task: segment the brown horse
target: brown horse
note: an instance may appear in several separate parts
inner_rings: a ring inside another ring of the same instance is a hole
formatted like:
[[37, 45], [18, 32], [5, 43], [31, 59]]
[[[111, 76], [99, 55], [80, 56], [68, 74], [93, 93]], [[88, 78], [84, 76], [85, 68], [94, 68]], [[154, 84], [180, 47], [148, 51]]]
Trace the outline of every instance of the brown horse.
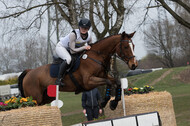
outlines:
[[[72, 73], [75, 81], [67, 74], [64, 79], [65, 86], [59, 88], [60, 91], [69, 92], [74, 92], [78, 90], [78, 92], [84, 91], [86, 90], [90, 90], [98, 86], [107, 84], [108, 85], [107, 89], [109, 89], [111, 84], [117, 84], [117, 90], [115, 100], [115, 105], [113, 109], [117, 106], [117, 102], [121, 99], [121, 85], [112, 77], [108, 76], [107, 72], [109, 68], [111, 56], [115, 53], [124, 61], [127, 63], [129, 68], [133, 70], [137, 67], [137, 60], [136, 60], [133, 52], [134, 50], [134, 45], [131, 39], [135, 32], [127, 35], [124, 31], [122, 34], [114, 35], [108, 37], [103, 39], [96, 43], [91, 45], [91, 49], [83, 53], [83, 55], [80, 59], [80, 66], [76, 71]], [[55, 83], [56, 78], [52, 78], [49, 73], [50, 73], [50, 64], [45, 65], [34, 69], [26, 70], [20, 75], [18, 79], [19, 83], [19, 89], [23, 97], [32, 96], [36, 100], [39, 105], [43, 105], [44, 104], [49, 103], [55, 99], [47, 95], [47, 87]], [[104, 99], [103, 108], [108, 101], [110, 96]], [[78, 86], [74, 85], [76, 80], [78, 82]], [[109, 94], [107, 92], [107, 97]]]

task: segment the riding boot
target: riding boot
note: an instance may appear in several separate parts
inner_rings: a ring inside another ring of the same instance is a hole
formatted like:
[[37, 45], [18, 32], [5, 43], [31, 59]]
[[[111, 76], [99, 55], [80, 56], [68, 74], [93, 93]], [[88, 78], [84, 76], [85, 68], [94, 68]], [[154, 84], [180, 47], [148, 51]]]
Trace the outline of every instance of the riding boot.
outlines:
[[63, 61], [60, 66], [59, 70], [58, 77], [55, 83], [57, 85], [63, 86], [66, 84], [63, 83], [63, 79], [65, 75], [68, 64], [67, 64], [66, 60], [63, 60]]

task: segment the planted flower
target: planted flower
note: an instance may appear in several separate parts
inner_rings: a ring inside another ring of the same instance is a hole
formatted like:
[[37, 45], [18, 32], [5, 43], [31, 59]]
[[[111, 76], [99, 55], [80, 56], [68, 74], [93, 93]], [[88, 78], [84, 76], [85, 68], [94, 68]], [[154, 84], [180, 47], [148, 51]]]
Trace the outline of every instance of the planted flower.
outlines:
[[145, 93], [148, 93], [153, 90], [153, 87], [151, 86], [145, 85], [144, 87]]
[[0, 102], [0, 106], [5, 106], [8, 105], [2, 102]]
[[134, 87], [133, 89], [133, 93], [136, 93], [134, 94], [138, 93], [139, 89], [140, 88]]
[[132, 91], [133, 89], [134, 88], [129, 88], [128, 91]]
[[136, 87], [132, 88], [133, 87], [129, 87], [126, 91], [125, 89], [125, 93], [126, 95], [137, 94], [149, 93], [151, 91], [155, 89], [151, 86], [146, 85], [143, 87], [139, 87], [141, 88]]
[[138, 93], [143, 94], [144, 92], [144, 88], [140, 87], [142, 88], [139, 88]]
[[0, 111], [3, 111], [13, 109], [24, 107], [29, 106], [33, 106], [37, 105], [37, 103], [35, 99], [34, 101], [32, 97], [23, 98], [21, 97], [15, 98], [17, 97], [11, 97], [10, 99], [4, 102], [0, 102]]
[[20, 103], [27, 102], [28, 101], [27, 98], [21, 98], [20, 101]]
[[128, 88], [128, 89], [124, 91], [126, 95], [131, 95], [133, 93], [133, 89], [132, 88]]

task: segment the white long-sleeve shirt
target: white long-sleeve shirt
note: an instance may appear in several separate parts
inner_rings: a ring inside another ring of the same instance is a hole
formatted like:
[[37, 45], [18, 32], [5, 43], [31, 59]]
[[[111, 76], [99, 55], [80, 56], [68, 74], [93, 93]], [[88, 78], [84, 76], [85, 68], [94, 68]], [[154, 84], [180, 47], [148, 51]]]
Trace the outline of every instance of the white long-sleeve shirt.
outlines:
[[64, 47], [67, 49], [69, 49], [72, 54], [80, 52], [84, 50], [85, 50], [85, 46], [86, 42], [88, 44], [92, 43], [92, 38], [88, 30], [88, 36], [84, 41], [82, 38], [80, 34], [80, 33], [79, 29], [76, 29], [74, 30], [75, 32], [76, 33], [72, 32], [66, 36], [61, 38], [59, 43]]

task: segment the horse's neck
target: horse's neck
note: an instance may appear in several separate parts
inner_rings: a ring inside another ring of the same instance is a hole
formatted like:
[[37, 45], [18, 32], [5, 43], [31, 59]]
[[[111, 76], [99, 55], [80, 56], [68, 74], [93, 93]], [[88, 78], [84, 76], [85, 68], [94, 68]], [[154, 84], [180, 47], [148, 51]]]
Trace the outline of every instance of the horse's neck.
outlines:
[[98, 44], [100, 45], [97, 45], [97, 50], [103, 54], [106, 55], [113, 55], [115, 52], [116, 46], [119, 42], [120, 36], [119, 35], [115, 35], [110, 37], [109, 37], [103, 40], [101, 40], [103, 41]]

